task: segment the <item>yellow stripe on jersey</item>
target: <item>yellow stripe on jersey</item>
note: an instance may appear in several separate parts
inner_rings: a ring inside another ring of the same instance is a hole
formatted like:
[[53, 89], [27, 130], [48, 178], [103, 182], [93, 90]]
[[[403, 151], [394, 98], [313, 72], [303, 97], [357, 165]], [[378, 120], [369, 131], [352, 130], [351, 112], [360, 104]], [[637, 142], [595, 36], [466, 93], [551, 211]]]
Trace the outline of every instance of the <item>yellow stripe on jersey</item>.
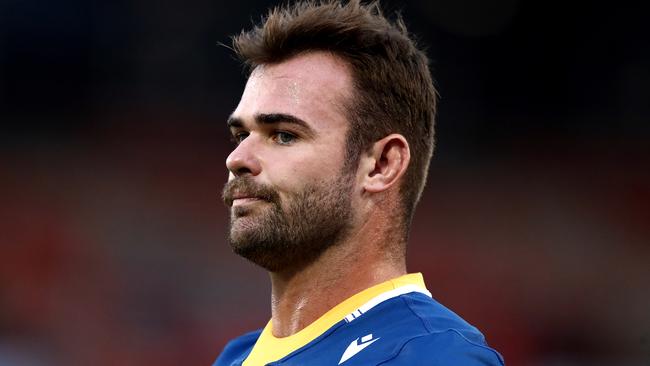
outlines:
[[263, 366], [270, 362], [276, 361], [286, 356], [292, 352], [306, 345], [322, 334], [334, 325], [375, 297], [385, 292], [407, 285], [414, 285], [426, 289], [421, 273], [412, 273], [390, 280], [367, 289], [345, 300], [327, 312], [314, 322], [297, 333], [287, 337], [279, 338], [274, 337], [272, 333], [272, 321], [268, 322], [257, 341], [248, 357], [244, 362], [242, 366]]

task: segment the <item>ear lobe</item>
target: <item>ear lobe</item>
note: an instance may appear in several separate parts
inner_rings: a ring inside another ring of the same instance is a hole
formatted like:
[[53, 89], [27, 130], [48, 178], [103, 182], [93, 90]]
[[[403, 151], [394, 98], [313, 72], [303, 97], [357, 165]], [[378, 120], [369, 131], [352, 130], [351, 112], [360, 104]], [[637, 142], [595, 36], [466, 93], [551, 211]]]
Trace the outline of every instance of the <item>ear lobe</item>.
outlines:
[[387, 190], [397, 182], [405, 172], [410, 161], [410, 151], [408, 143], [402, 135], [398, 134], [392, 134], [378, 141], [373, 145], [370, 158], [375, 162], [367, 174], [364, 178], [364, 190], [375, 193]]

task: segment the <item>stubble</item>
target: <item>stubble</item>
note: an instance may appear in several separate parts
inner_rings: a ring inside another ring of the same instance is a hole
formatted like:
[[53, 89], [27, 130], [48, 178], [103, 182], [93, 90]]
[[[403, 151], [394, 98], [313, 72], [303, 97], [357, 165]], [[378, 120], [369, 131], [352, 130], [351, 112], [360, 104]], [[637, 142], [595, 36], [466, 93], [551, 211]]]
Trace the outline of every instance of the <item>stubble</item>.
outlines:
[[[282, 203], [278, 193], [271, 187], [257, 184], [249, 176], [239, 177], [227, 183], [223, 191], [223, 202], [231, 208], [229, 242], [234, 252], [271, 272], [287, 271], [305, 266], [317, 259], [324, 251], [341, 241], [349, 230], [352, 217], [352, 209], [350, 200], [352, 185], [350, 176], [344, 174], [331, 180], [305, 186], [299, 191], [286, 195]], [[234, 192], [242, 192], [261, 199], [252, 205], [232, 206]]]

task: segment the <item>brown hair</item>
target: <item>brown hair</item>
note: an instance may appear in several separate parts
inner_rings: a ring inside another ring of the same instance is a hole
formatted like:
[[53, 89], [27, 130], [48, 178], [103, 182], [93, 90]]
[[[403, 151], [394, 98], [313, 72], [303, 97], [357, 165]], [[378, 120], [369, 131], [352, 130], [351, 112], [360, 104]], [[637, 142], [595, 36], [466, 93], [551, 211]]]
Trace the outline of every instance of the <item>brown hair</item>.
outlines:
[[410, 144], [411, 161], [400, 187], [404, 219], [404, 229], [407, 230], [415, 208], [425, 184], [430, 160], [434, 146], [434, 120], [436, 105], [436, 93], [428, 67], [428, 59], [411, 38], [400, 16], [393, 22], [384, 17], [378, 3], [361, 4], [361, 0], [351, 0], [346, 3], [334, 0], [312, 1], [308, 0], [272, 9], [262, 20], [261, 24], [232, 38], [233, 48], [242, 61], [252, 70], [258, 65], [282, 62], [300, 53], [311, 51], [329, 51], [345, 60], [351, 67], [355, 90], [355, 99], [347, 103], [348, 118], [350, 122], [348, 133], [346, 167], [356, 170], [361, 153], [370, 148], [373, 143], [392, 133], [402, 134]]

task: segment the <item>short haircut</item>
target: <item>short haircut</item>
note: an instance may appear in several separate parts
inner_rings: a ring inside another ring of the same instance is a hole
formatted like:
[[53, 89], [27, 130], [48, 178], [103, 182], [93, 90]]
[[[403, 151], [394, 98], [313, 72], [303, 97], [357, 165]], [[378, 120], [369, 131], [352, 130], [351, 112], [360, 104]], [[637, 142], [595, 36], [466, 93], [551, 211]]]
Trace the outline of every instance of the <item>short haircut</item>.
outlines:
[[351, 68], [354, 87], [354, 99], [345, 103], [348, 120], [350, 124], [348, 128], [346, 166], [351, 170], [357, 168], [361, 154], [371, 148], [373, 143], [392, 133], [400, 133], [408, 141], [411, 153], [411, 160], [400, 186], [403, 228], [407, 231], [417, 203], [423, 191], [434, 146], [434, 123], [437, 95], [428, 66], [428, 58], [409, 34], [403, 21], [398, 14], [393, 22], [384, 16], [378, 2], [363, 4], [358, 0], [344, 2], [333, 0], [313, 1], [305, 0], [271, 9], [261, 22], [252, 29], [233, 37], [233, 48], [250, 72], [259, 65], [279, 63], [299, 54], [311, 51], [328, 51], [346, 61]]

